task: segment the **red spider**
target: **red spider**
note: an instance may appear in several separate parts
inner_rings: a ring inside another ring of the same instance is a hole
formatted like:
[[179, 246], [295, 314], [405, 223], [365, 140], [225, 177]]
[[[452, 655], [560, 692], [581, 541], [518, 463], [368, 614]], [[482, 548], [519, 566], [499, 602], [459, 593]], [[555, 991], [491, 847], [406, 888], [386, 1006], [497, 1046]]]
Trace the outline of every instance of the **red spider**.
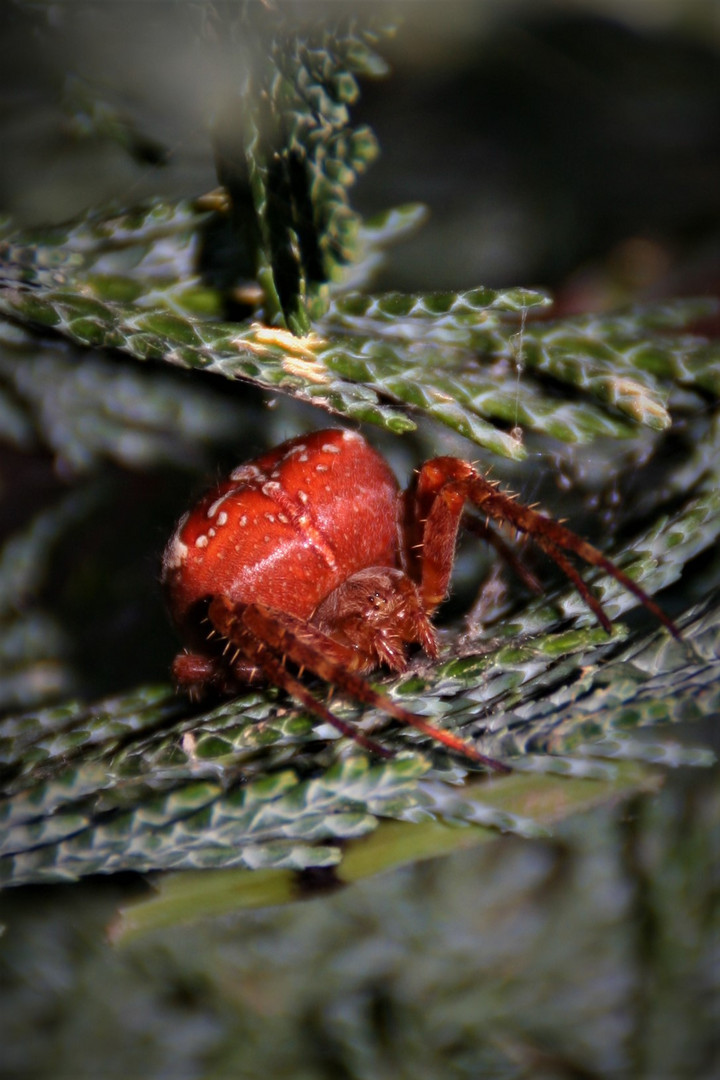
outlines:
[[[174, 660], [173, 673], [178, 686], [196, 695], [206, 688], [230, 695], [259, 677], [280, 687], [315, 714], [375, 753], [389, 753], [332, 713], [299, 680], [304, 668], [360, 701], [379, 708], [477, 762], [499, 770], [506, 769], [457, 736], [435, 726], [373, 689], [360, 675], [383, 665], [400, 672], [407, 666], [407, 645], [418, 643], [432, 659], [439, 655], [431, 615], [448, 594], [458, 529], [467, 503], [482, 510], [487, 520], [507, 524], [528, 535], [560, 567], [609, 633], [611, 622], [567, 556], [566, 551], [606, 571], [628, 589], [676, 636], [676, 627], [644, 591], [595, 548], [562, 525], [514, 500], [461, 459], [441, 456], [424, 463], [403, 494], [387, 462], [355, 431], [332, 429], [295, 438], [236, 469], [181, 519], [164, 553], [162, 577], [172, 617], [188, 648]], [[474, 525], [507, 555], [505, 546], [491, 528]], [[289, 659], [297, 670], [295, 675], [285, 667]]]

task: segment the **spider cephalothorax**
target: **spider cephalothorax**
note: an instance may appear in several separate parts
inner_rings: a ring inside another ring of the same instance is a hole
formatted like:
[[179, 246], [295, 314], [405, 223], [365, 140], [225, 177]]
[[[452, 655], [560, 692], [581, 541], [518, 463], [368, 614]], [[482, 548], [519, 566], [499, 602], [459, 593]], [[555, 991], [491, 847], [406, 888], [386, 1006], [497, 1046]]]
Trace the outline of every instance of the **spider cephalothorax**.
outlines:
[[431, 617], [448, 592], [458, 530], [467, 504], [480, 509], [488, 523], [507, 524], [531, 537], [569, 578], [607, 631], [611, 622], [570, 561], [567, 552], [605, 570], [636, 595], [674, 634], [676, 629], [659, 607], [602, 553], [561, 524], [514, 500], [462, 459], [439, 456], [419, 468], [409, 488], [402, 493], [387, 462], [355, 431], [331, 429], [296, 438], [237, 468], [180, 520], [163, 556], [163, 580], [171, 613], [187, 648], [176, 657], [172, 670], [178, 686], [195, 694], [210, 688], [229, 695], [257, 677], [283, 688], [313, 712], [377, 753], [383, 750], [329, 711], [298, 678], [304, 668], [363, 702], [372, 704], [480, 763], [503, 769], [456, 736], [431, 724], [374, 690], [361, 676], [383, 664], [395, 671], [404, 670], [408, 645], [417, 644], [433, 659], [438, 653]]

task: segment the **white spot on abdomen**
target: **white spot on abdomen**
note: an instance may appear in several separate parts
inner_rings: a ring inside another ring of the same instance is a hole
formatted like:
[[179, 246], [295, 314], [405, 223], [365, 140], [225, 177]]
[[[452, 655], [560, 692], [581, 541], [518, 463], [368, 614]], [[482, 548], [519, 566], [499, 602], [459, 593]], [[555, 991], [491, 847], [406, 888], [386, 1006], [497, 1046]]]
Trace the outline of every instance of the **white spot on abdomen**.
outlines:
[[[237, 489], [233, 489], [219, 497], [215, 502], [213, 502], [207, 510], [206, 515], [208, 519], [212, 519], [226, 500], [233, 497], [237, 494]], [[227, 520], [227, 514], [222, 514], [218, 516], [224, 516], [225, 520]]]
[[234, 481], [246, 482], [257, 479], [264, 475], [259, 467], [253, 464], [243, 464], [234, 469], [229, 478]]
[[167, 572], [171, 570], [176, 569], [182, 565], [188, 554], [188, 546], [180, 538], [183, 529], [190, 515], [189, 510], [180, 518], [175, 531], [165, 550], [163, 557], [162, 570], [162, 578], [164, 579]]

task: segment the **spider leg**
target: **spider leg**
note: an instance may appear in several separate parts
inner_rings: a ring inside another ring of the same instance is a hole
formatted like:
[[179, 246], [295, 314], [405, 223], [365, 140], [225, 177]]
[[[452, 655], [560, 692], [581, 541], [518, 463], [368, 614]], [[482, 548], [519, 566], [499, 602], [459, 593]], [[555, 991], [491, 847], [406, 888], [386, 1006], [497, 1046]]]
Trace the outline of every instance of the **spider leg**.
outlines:
[[342, 734], [351, 738], [368, 751], [383, 757], [391, 757], [392, 753], [345, 721], [333, 714], [295, 677], [285, 667], [286, 654], [257, 637], [251, 628], [244, 625], [244, 614], [247, 609], [240, 605], [235, 607], [228, 601], [223, 599], [212, 603], [223, 604], [225, 610], [219, 613], [217, 606], [213, 613], [218, 623], [218, 631], [246, 657], [252, 657], [253, 663], [272, 685], [276, 685], [301, 703], [311, 712], [337, 729]]
[[662, 623], [675, 638], [680, 639], [680, 633], [673, 622], [656, 602], [634, 581], [599, 550], [563, 525], [516, 501], [510, 496], [497, 490], [477, 474], [469, 485], [468, 495], [471, 501], [496, 520], [508, 521], [519, 530], [528, 534], [568, 577], [606, 630], [610, 632], [610, 622], [600, 603], [590, 592], [587, 586], [564, 556], [562, 551], [569, 551], [590, 565], [599, 567], [631, 593]]
[[229, 665], [218, 658], [200, 652], [184, 651], [175, 656], [172, 666], [172, 673], [176, 685], [184, 690], [194, 700], [199, 700], [209, 692], [219, 693], [224, 695], [237, 693], [240, 688], [257, 681], [257, 671], [253, 671], [253, 666], [243, 662], [233, 663]]
[[612, 624], [598, 599], [593, 594], [580, 574], [575, 567], [565, 555], [562, 550], [548, 542], [540, 545], [570, 581], [585, 603], [592, 611], [603, 628], [609, 635], [612, 631]]
[[[280, 687], [312, 713], [333, 726], [343, 735], [351, 738], [359, 745], [370, 752], [385, 758], [393, 757], [392, 752], [366, 736], [353, 725], [336, 716], [295, 677], [287, 670], [282, 659], [278, 658], [274, 651], [266, 646], [258, 662], [271, 683]], [[248, 630], [247, 635], [250, 648], [256, 647], [254, 636]]]
[[[303, 620], [259, 604], [235, 605], [222, 596], [210, 603], [209, 618], [220, 633], [247, 653], [252, 651], [254, 660], [274, 682], [300, 701], [309, 710], [368, 749], [389, 757], [388, 752], [328, 710], [296, 679], [282, 666], [281, 657], [286, 656], [299, 667], [307, 669], [328, 683], [338, 686], [354, 699], [379, 709], [403, 723], [412, 726], [470, 760], [499, 772], [510, 772], [509, 767], [482, 754], [466, 741], [443, 728], [437, 727], [375, 690], [361, 677], [348, 669], [348, 657], [344, 655], [353, 651], [335, 641], [322, 631]], [[258, 649], [258, 642], [262, 642], [267, 648]]]
[[646, 592], [596, 548], [563, 525], [517, 501], [514, 495], [503, 491], [480, 475], [474, 467], [458, 458], [442, 457], [427, 462], [422, 468], [413, 487], [406, 494], [406, 519], [410, 517], [409, 500], [415, 520], [424, 522], [421, 553], [414, 556], [423, 601], [429, 613], [445, 598], [448, 590], [457, 534], [465, 506], [468, 501], [494, 522], [508, 524], [529, 536], [564, 572], [607, 632], [611, 627], [610, 620], [564, 553], [569, 552], [590, 565], [600, 568], [635, 596], [676, 638], [681, 637], [674, 623]]
[[474, 515], [464, 513], [461, 520], [462, 527], [492, 545], [503, 560], [524, 583], [528, 589], [538, 595], [543, 593], [543, 586], [535, 575], [523, 562], [500, 534]]

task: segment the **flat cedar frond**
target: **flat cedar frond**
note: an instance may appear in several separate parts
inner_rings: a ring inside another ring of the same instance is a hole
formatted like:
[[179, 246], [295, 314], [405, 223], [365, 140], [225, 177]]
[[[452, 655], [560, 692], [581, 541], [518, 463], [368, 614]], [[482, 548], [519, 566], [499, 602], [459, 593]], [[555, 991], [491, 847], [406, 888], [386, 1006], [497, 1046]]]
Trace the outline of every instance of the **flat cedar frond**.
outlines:
[[350, 109], [360, 95], [356, 77], [385, 75], [387, 66], [374, 48], [381, 34], [354, 20], [331, 29], [292, 25], [293, 20], [257, 17], [223, 24], [220, 31], [231, 38], [229, 68], [234, 68], [242, 120], [230, 121], [230, 136], [220, 131], [215, 135], [219, 177], [230, 194], [232, 223], [238, 241], [248, 238], [255, 255], [255, 275], [264, 292], [264, 319], [303, 335], [328, 306], [329, 283], [338, 279], [359, 256], [360, 215], [350, 206], [349, 189], [378, 154], [376, 138], [368, 126], [351, 124]]
[[[717, 399], [720, 389], [720, 345], [687, 332], [709, 305], [681, 300], [616, 313], [549, 320], [547, 295], [525, 288], [372, 295], [364, 291], [386, 247], [418, 224], [423, 211], [410, 205], [365, 222], [350, 204], [351, 187], [377, 153], [373, 132], [351, 121], [360, 78], [384, 73], [377, 32], [353, 23], [336, 30], [293, 27], [256, 3], [222, 27], [233, 88], [227, 111], [236, 128], [218, 126], [213, 136], [224, 196], [96, 211], [67, 226], [22, 234], [4, 223], [0, 235], [0, 421], [6, 440], [19, 451], [48, 450], [67, 476], [91, 473], [110, 461], [132, 471], [188, 462], [200, 444], [225, 439], [248, 424], [261, 440], [263, 420], [232, 403], [199, 393], [197, 380], [180, 385], [164, 365], [247, 383], [395, 433], [412, 431], [420, 419], [434, 420], [496, 455], [520, 461], [537, 448], [555, 454], [558, 441], [599, 445], [597, 473], [608, 486], [625, 480], [606, 444], [644, 431], [659, 445], [674, 416], [682, 419], [681, 448], [661, 462], [652, 492], [637, 493], [638, 534], [612, 557], [649, 592], [674, 584], [696, 555], [717, 545], [720, 523]], [[371, 764], [355, 752], [343, 758], [327, 732], [274, 692], [251, 691], [210, 711], [195, 713], [163, 683], [101, 700], [43, 707], [51, 693], [67, 695], [72, 684], [65, 631], [31, 602], [44, 588], [54, 550], [92, 524], [93, 496], [78, 489], [52, 512], [39, 514], [10, 536], [0, 554], [0, 704], [31, 708], [0, 722], [1, 825], [0, 883], [68, 880], [97, 872], [199, 867], [306, 867], [338, 863], [345, 841], [371, 834], [381, 816], [407, 822], [445, 818], [536, 836], [551, 820], [535, 809], [533, 778], [514, 776], [479, 799], [462, 798], [442, 780], [465, 778], [468, 767], [437, 755], [419, 731], [384, 733], [402, 750], [394, 760]], [[636, 790], [653, 778], [645, 763], [630, 775], [616, 762], [623, 757], [704, 764], [708, 755], [660, 746], [650, 751], [627, 737], [629, 729], [718, 711], [718, 597], [690, 579], [677, 620], [685, 639], [669, 643], [664, 635], [626, 644], [587, 624], [573, 589], [516, 606], [504, 622], [457, 638], [436, 665], [384, 683], [383, 689], [405, 707], [476, 741], [483, 754], [513, 756], [517, 771], [561, 772], [602, 784], [602, 791]], [[229, 231], [246, 274], [219, 288], [200, 270], [198, 255], [212, 225]], [[594, 584], [613, 618], [633, 602], [627, 593], [605, 579]], [[240, 321], [228, 317], [229, 300], [252, 309]], [[337, 716], [357, 720], [357, 708], [338, 700]], [[588, 801], [571, 795], [565, 812]]]
[[[318, 325], [310, 346], [314, 359], [309, 369], [296, 361], [307, 359], [307, 347], [290, 335], [271, 335], [259, 324], [232, 324], [205, 317], [202, 308], [217, 310], [218, 300], [197, 282], [143, 283], [118, 276], [87, 273], [64, 286], [31, 288], [13, 286], [0, 290], [0, 310], [11, 319], [59, 333], [78, 345], [113, 348], [142, 360], [154, 360], [252, 382], [265, 389], [280, 391], [349, 418], [375, 423], [400, 433], [416, 426], [401, 404], [439, 421], [495, 453], [521, 459], [526, 451], [509, 430], [518, 426], [570, 442], [584, 442], [600, 436], [628, 437], [636, 423], [661, 431], [671, 423], [666, 403], [673, 384], [717, 395], [720, 366], [720, 347], [701, 338], [651, 328], [640, 312], [632, 329], [627, 315], [620, 316], [620, 334], [614, 315], [596, 318], [590, 343], [586, 325], [531, 323], [520, 336], [516, 307], [546, 304], [544, 296], [524, 290], [476, 290], [452, 295], [390, 297], [368, 301], [360, 317], [343, 314], [341, 333], [335, 329], [333, 313], [346, 310], [337, 304]], [[551, 376], [554, 385], [565, 383], [573, 395], [567, 401], [545, 391], [542, 376]], [[394, 306], [402, 312], [389, 327], [387, 312]], [[656, 316], [668, 314], [673, 305], [660, 305]]]
[[[378, 817], [414, 821], [445, 817], [529, 835], [543, 834], [547, 820], [535, 810], [533, 790], [521, 784], [514, 799], [484, 788], [478, 797], [459, 797], [434, 781], [466, 775], [467, 763], [449, 765], [418, 732], [401, 731], [402, 744], [416, 749], [370, 766], [366, 758], [335, 759], [332, 741], [319, 751], [320, 731], [291, 704], [279, 708], [273, 696], [253, 690], [202, 715], [186, 716], [182, 702], [165, 687], [141, 687], [135, 692], [89, 706], [78, 702], [6, 719], [0, 727], [5, 796], [0, 807], [4, 838], [0, 861], [0, 882], [63, 881], [93, 873], [170, 868], [273, 867], [297, 868], [335, 864], [342, 856], [336, 841], [362, 837], [376, 828]], [[661, 631], [618, 654], [618, 643], [593, 626], [568, 631], [561, 611], [575, 600], [570, 592], [565, 598], [540, 604], [537, 612], [505, 623], [499, 638], [487, 632], [480, 648], [383, 686], [398, 702], [453, 730], [474, 736], [484, 753], [510, 755], [515, 771], [571, 776], [616, 789], [617, 783], [639, 785], [649, 778], [638, 765], [630, 777], [619, 772], [614, 759], [707, 766], [715, 759], [707, 751], [629, 738], [640, 727], [684, 721], [689, 705], [697, 718], [717, 711], [720, 668], [717, 658], [720, 606], [716, 594], [682, 617], [683, 642], [669, 641]], [[720, 527], [719, 490], [715, 482], [661, 530], [652, 531], [636, 544], [636, 579], [651, 588], [668, 581], [694, 553], [716, 540]], [[339, 700], [333, 704], [339, 716], [357, 720], [357, 708]], [[559, 795], [568, 813], [595, 789], [582, 796]]]

